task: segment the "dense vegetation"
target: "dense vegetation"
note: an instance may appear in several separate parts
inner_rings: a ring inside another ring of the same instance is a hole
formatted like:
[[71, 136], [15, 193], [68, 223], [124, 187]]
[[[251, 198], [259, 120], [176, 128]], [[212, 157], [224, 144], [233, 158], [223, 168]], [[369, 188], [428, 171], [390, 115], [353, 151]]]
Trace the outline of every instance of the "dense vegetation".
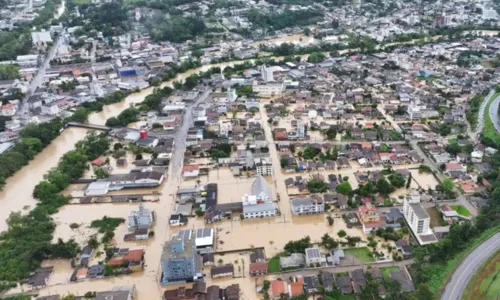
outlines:
[[19, 78], [19, 67], [16, 65], [10, 65], [6, 64], [8, 65], [0, 65], [0, 80], [6, 80], [15, 79]]
[[42, 182], [37, 185], [34, 191], [34, 197], [40, 200], [38, 204], [29, 214], [13, 213], [7, 221], [9, 227], [0, 237], [0, 261], [4, 262], [0, 266], [0, 280], [15, 282], [27, 277], [31, 272], [40, 266], [42, 260], [50, 258], [72, 258], [79, 252], [78, 246], [72, 239], [64, 243], [61, 239], [55, 244], [51, 244], [55, 227], [50, 215], [56, 213], [59, 208], [68, 202], [68, 198], [59, 194], [64, 188], [68, 186], [71, 180], [81, 177], [88, 167], [87, 163], [91, 157], [95, 157], [107, 151], [107, 137], [103, 134], [89, 133], [84, 140], [77, 145], [76, 149], [68, 152], [63, 156], [56, 167], [47, 173]]
[[100, 5], [94, 5], [90, 3], [79, 3], [73, 0], [74, 1], [67, 1], [67, 10], [70, 11], [77, 5], [81, 14], [79, 18], [75, 16], [69, 17], [68, 15], [68, 26], [83, 26], [79, 31], [74, 34], [79, 35], [88, 35], [93, 36], [100, 30], [104, 36], [114, 36], [124, 34], [128, 29], [129, 20], [128, 20], [127, 11], [120, 2], [114, 2], [104, 3]]
[[319, 20], [323, 17], [323, 13], [320, 11], [311, 9], [305, 10], [300, 10], [294, 11], [290, 10], [286, 10], [282, 13], [263, 13], [260, 11], [254, 9], [249, 12], [247, 16], [250, 23], [251, 21], [253, 28], [260, 28], [272, 30], [280, 30], [289, 27], [297, 26], [301, 26], [313, 24]]
[[157, 41], [170, 41], [175, 43], [179, 43], [193, 39], [204, 31], [206, 27], [203, 21], [198, 18], [187, 18], [179, 16], [174, 16], [166, 17], [168, 16], [157, 14], [145, 24], [148, 29], [152, 38]]

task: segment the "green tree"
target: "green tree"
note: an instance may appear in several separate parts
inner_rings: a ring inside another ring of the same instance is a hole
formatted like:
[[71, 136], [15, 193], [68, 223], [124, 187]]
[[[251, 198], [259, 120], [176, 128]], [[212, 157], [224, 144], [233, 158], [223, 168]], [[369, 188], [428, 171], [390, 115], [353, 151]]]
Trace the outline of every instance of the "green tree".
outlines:
[[332, 237], [327, 234], [324, 234], [321, 239], [320, 245], [330, 251], [338, 247], [339, 243], [332, 238]]
[[448, 178], [445, 178], [440, 185], [441, 188], [444, 193], [448, 194], [452, 194], [454, 191], [454, 184], [452, 180]]
[[97, 179], [105, 179], [109, 177], [109, 174], [102, 168], [95, 168], [94, 170], [94, 174]]
[[288, 252], [289, 253], [305, 253], [305, 249], [311, 247], [311, 243], [310, 238], [311, 237], [307, 236], [297, 241], [290, 241], [284, 246], [284, 250]]
[[326, 57], [322, 52], [312, 52], [308, 57], [307, 61], [313, 63], [318, 63], [323, 61]]
[[346, 230], [339, 230], [337, 234], [340, 238], [342, 238], [346, 236], [348, 234], [344, 231]]
[[16, 79], [20, 78], [19, 72], [19, 68], [17, 65], [7, 64], [3, 64], [5, 65], [0, 65], [0, 80], [9, 80]]
[[406, 181], [404, 177], [400, 174], [396, 172], [388, 176], [390, 182], [394, 188], [401, 188], [404, 186], [405, 186]]
[[352, 188], [349, 182], [348, 181], [344, 181], [337, 185], [336, 190], [339, 193], [347, 196], [352, 195]]
[[313, 193], [325, 193], [328, 187], [326, 183], [324, 181], [320, 180], [309, 180], [307, 183], [307, 187], [310, 192]]
[[289, 162], [288, 159], [284, 158], [280, 159], [280, 164], [282, 168], [286, 168], [284, 167], [288, 166]]
[[[388, 195], [394, 191], [394, 189], [392, 185], [384, 178], [380, 178], [377, 182], [376, 185], [378, 192], [382, 194], [383, 195]], [[404, 179], [403, 181], [403, 186], [404, 184]]]

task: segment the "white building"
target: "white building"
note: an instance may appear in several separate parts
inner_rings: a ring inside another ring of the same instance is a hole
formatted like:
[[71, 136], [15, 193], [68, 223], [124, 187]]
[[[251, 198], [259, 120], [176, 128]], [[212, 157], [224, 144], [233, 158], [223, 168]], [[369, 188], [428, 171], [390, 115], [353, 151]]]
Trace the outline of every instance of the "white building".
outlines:
[[302, 139], [305, 138], [305, 124], [302, 120], [298, 120], [297, 123], [297, 137], [298, 139]]
[[252, 87], [254, 93], [266, 95], [279, 95], [283, 92], [284, 88], [284, 87], [283, 83], [260, 83], [256, 81], [254, 81], [254, 83]]
[[291, 201], [291, 205], [292, 213], [295, 215], [304, 215], [322, 213], [324, 212], [324, 203], [322, 199], [313, 199], [309, 197], [307, 198], [300, 198], [292, 199]]
[[227, 137], [230, 131], [231, 133], [232, 129], [232, 124], [230, 121], [224, 120], [225, 121], [220, 121], [219, 126], [219, 132], [220, 136], [224, 136]]
[[147, 229], [151, 228], [153, 224], [155, 219], [154, 214], [154, 212], [148, 209], [144, 208], [143, 204], [139, 204], [139, 209], [140, 210], [131, 212], [131, 213], [128, 218], [128, 227], [129, 231], [132, 231], [136, 229]]
[[256, 173], [261, 176], [271, 176], [272, 174], [272, 164], [270, 160], [271, 159], [262, 158], [258, 158], [260, 159], [255, 159], [255, 161]]
[[318, 247], [313, 247], [311, 248], [307, 248], [305, 251], [306, 266], [316, 266], [317, 264], [322, 265], [326, 263], [326, 256], [322, 255]]
[[269, 68], [264, 64], [263, 64], [260, 69], [262, 78], [265, 82], [274, 82], [275, 80], [273, 76], [273, 68]]
[[423, 245], [437, 242], [438, 241], [436, 237], [432, 231], [430, 227], [430, 217], [422, 206], [420, 202], [420, 195], [418, 192], [414, 191], [411, 196], [405, 197], [403, 205], [403, 214], [407, 223], [420, 245]]
[[497, 20], [498, 18], [498, 14], [496, 10], [492, 8], [483, 8], [482, 11], [482, 19], [485, 20]]
[[411, 101], [410, 105], [408, 107], [407, 111], [409, 115], [410, 120], [419, 120], [421, 117], [421, 109], [415, 101]]
[[243, 215], [245, 219], [268, 217], [277, 216], [277, 208], [276, 204], [272, 200], [272, 193], [270, 187], [262, 176], [258, 175], [251, 187], [251, 195], [246, 194], [242, 197], [243, 207]]

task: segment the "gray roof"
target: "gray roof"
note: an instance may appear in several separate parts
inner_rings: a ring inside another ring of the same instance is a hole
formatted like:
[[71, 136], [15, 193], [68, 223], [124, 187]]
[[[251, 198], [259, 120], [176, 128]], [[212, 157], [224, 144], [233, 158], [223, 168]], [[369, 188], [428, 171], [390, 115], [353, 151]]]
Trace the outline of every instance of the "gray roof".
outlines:
[[116, 300], [128, 300], [130, 292], [128, 291], [109, 291], [105, 292], [98, 292], [96, 295], [95, 300], [107, 300], [111, 299]]
[[425, 210], [420, 203], [411, 203], [409, 204], [412, 209], [419, 219], [422, 219], [429, 218], [429, 216]]
[[267, 196], [270, 200], [272, 197], [272, 193], [270, 188], [263, 176], [259, 175], [258, 175], [255, 180], [252, 184], [251, 189], [251, 194], [259, 196], [260, 195]]
[[276, 210], [276, 204], [273, 202], [264, 202], [266, 203], [261, 203], [253, 205], [244, 205], [243, 208], [243, 213], [248, 213], [265, 211], [269, 211]]
[[292, 206], [310, 205], [314, 204], [313, 203], [313, 200], [309, 197], [305, 198], [292, 199], [291, 202]]

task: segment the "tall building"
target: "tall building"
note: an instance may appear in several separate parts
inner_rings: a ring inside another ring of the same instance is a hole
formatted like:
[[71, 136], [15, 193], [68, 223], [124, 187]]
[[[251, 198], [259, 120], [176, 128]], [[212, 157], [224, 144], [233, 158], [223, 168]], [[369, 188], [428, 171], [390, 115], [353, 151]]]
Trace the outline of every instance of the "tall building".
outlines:
[[129, 230], [142, 229], [150, 229], [153, 224], [155, 220], [154, 212], [146, 208], [145, 209], [143, 204], [139, 204], [139, 209], [140, 210], [131, 212], [131, 213], [128, 218], [128, 223], [129, 221], [128, 228]]
[[305, 138], [305, 124], [302, 120], [298, 120], [297, 123], [297, 137], [298, 139], [302, 139]]
[[161, 258], [162, 276], [159, 282], [163, 285], [177, 284], [189, 282], [203, 281], [202, 264], [200, 256], [196, 249], [195, 239], [184, 239], [180, 237], [176, 237], [165, 244]]
[[268, 68], [264, 63], [261, 67], [261, 73], [262, 79], [266, 82], [274, 82], [275, 80], [273, 74], [273, 70], [272, 68]]
[[420, 202], [420, 195], [417, 191], [413, 191], [412, 195], [405, 197], [403, 205], [403, 214], [406, 221], [413, 234], [421, 246], [423, 245], [437, 242], [437, 239], [430, 227], [430, 217], [422, 206]]

